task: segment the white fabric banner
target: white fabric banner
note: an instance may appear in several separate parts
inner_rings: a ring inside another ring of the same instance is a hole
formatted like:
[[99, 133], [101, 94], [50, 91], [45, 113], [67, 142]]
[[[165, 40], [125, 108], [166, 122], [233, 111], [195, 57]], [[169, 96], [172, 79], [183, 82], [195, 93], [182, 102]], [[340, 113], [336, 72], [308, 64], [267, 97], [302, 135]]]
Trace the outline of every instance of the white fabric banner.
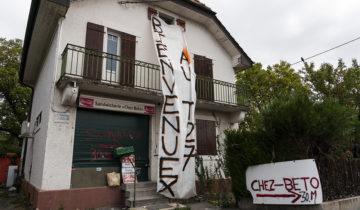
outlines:
[[157, 16], [152, 16], [151, 21], [151, 25], [155, 47], [160, 67], [160, 77], [162, 90], [164, 97], [164, 101], [161, 113], [160, 122], [159, 155], [159, 165], [157, 191], [170, 198], [188, 199], [196, 195], [195, 178], [195, 161], [196, 143], [195, 118], [194, 114], [196, 101], [195, 84], [196, 76], [190, 65], [191, 61], [182, 29], [179, 25], [168, 25], [162, 19]]

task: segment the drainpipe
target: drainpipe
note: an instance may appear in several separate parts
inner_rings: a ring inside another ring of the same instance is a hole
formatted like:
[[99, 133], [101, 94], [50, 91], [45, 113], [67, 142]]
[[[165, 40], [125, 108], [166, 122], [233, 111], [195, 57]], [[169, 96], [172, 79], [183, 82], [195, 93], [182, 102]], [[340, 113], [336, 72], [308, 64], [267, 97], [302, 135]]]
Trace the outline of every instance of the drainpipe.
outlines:
[[[21, 164], [21, 173], [20, 173], [22, 178], [24, 178], [24, 170], [26, 159], [27, 150], [28, 142], [28, 138], [25, 138], [23, 139], [25, 142], [23, 156]], [[21, 84], [25, 86], [30, 88], [32, 92], [31, 91], [30, 108], [28, 114], [28, 120], [30, 123], [31, 117], [31, 112], [33, 103], [34, 89], [33, 87], [26, 85], [25, 84], [21, 82]]]

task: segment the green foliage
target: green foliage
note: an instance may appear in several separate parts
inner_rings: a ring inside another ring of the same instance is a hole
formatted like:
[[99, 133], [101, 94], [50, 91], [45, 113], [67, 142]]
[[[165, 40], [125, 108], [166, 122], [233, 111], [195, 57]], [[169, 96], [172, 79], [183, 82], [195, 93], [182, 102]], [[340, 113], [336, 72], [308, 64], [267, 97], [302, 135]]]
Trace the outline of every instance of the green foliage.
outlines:
[[329, 158], [350, 157], [360, 157], [360, 68], [356, 60], [353, 60], [351, 68], [347, 68], [340, 58], [336, 68], [326, 63], [321, 65], [319, 69], [315, 71], [315, 65], [306, 63], [304, 70], [297, 72], [291, 68], [290, 64], [283, 61], [277, 64], [264, 69], [260, 63], [256, 63], [252, 68], [237, 74], [237, 84], [246, 90], [250, 103], [250, 110], [238, 130], [229, 130], [225, 132], [225, 165], [232, 179], [233, 190], [236, 197], [249, 195], [246, 189], [245, 178], [245, 172], [248, 166], [257, 164], [298, 159], [325, 157]]
[[304, 75], [304, 81], [312, 88], [313, 94], [318, 100], [333, 99], [338, 101], [342, 105], [349, 106], [359, 110], [360, 106], [360, 68], [356, 60], [354, 59], [350, 68], [347, 68], [343, 61], [339, 58], [338, 65], [335, 69], [331, 64], [326, 63], [322, 64], [318, 70], [314, 70], [315, 67], [313, 63], [309, 64], [305, 63], [305, 68], [301, 71]]
[[249, 194], [246, 188], [246, 181], [245, 172], [248, 166], [267, 162], [271, 158], [271, 154], [267, 151], [267, 148], [263, 143], [259, 137], [257, 132], [252, 132], [244, 128], [240, 130], [226, 130], [225, 133], [225, 165], [229, 173], [232, 178], [232, 189], [235, 196], [248, 196]]
[[28, 113], [31, 94], [31, 89], [23, 86], [19, 83], [19, 78], [20, 60], [22, 49], [22, 41], [19, 39], [11, 40], [7, 40], [3, 38], [0, 38], [0, 116], [2, 116], [0, 119], [0, 150], [7, 152], [19, 152], [20, 139], [18, 139], [19, 133], [20, 135], [21, 122], [26, 119], [27, 111]]
[[301, 76], [293, 69], [289, 63], [282, 61], [280, 63], [272, 66], [268, 66], [267, 69], [263, 69], [263, 65], [259, 63], [255, 63], [252, 68], [246, 70], [237, 74], [237, 85], [245, 89], [250, 102], [250, 107], [256, 111], [260, 111], [265, 108], [270, 104], [273, 100], [282, 95], [288, 95], [294, 92], [304, 91], [308, 91], [308, 88], [302, 84]]
[[3, 135], [1, 136], [0, 137], [0, 155], [2, 154], [11, 153], [15, 153], [20, 154], [21, 150], [20, 139], [12, 136], [10, 135]]
[[269, 107], [261, 113], [262, 117], [262, 122], [258, 126], [258, 130], [263, 131], [263, 141], [266, 141], [273, 146], [276, 156], [275, 161], [280, 161], [297, 159], [318, 157], [321, 155], [329, 155], [335, 157], [340, 157], [346, 150], [351, 149], [351, 143], [355, 141], [356, 137], [356, 130], [360, 125], [357, 118], [357, 114], [355, 110], [341, 105], [337, 102], [333, 100], [326, 100], [320, 103], [312, 100], [305, 94], [288, 97], [284, 97], [274, 101]]
[[236, 197], [249, 195], [246, 189], [246, 185], [245, 172], [248, 166], [277, 161], [283, 161], [310, 158], [328, 157], [337, 158], [347, 156], [353, 145], [359, 136], [360, 123], [357, 117], [357, 112], [355, 109], [341, 105], [338, 101], [331, 99], [325, 99], [321, 101], [315, 100], [306, 92], [294, 92], [289, 95], [282, 95], [264, 108], [252, 119], [250, 127], [242, 125], [239, 130], [227, 130], [225, 133], [226, 137], [225, 141], [226, 147], [225, 164], [232, 178], [232, 183], [233, 191]]
[[65, 208], [63, 204], [60, 204], [60, 206], [58, 210], [64, 210]]
[[231, 194], [223, 192], [219, 194], [218, 202], [218, 206], [222, 208], [226, 208], [235, 207], [235, 200]]

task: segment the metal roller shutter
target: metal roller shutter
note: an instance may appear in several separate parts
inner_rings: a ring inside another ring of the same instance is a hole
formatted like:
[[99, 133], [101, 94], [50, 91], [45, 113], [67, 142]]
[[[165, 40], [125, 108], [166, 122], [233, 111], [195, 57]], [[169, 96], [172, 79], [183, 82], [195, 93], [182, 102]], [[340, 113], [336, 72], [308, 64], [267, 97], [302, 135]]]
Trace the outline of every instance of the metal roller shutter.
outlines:
[[73, 159], [73, 168], [84, 168], [107, 167], [120, 167], [120, 160], [112, 158], [113, 148], [121, 146], [134, 146], [135, 154], [136, 166], [141, 168], [141, 174], [137, 177], [140, 181], [148, 179], [149, 147], [149, 116], [116, 112], [103, 111], [86, 109], [78, 109], [76, 121], [74, 146]]

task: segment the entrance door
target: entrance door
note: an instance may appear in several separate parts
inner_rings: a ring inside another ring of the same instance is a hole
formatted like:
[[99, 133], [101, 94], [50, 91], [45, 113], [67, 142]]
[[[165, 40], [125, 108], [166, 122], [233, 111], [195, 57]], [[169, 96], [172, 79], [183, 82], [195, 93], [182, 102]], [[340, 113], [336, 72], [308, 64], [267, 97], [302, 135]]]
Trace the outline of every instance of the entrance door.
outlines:
[[86, 168], [115, 167], [120, 167], [120, 160], [112, 157], [113, 149], [120, 146], [133, 146], [135, 151], [135, 161], [136, 167], [140, 167], [140, 174], [137, 179], [140, 181], [148, 181], [149, 149], [149, 116], [116, 112], [102, 111], [86, 109], [78, 109], [76, 122], [73, 159], [73, 168], [77, 169]]

